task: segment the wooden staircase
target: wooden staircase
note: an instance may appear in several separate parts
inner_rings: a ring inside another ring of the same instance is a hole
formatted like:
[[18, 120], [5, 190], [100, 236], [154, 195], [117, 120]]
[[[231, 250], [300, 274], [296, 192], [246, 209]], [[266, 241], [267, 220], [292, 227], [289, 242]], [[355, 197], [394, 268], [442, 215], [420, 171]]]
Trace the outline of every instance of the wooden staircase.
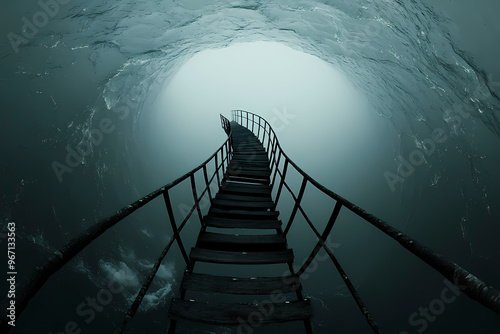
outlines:
[[[169, 310], [170, 324], [169, 333], [174, 333], [178, 322], [190, 322], [215, 325], [240, 326], [253, 314], [258, 314], [258, 324], [252, 323], [252, 329], [268, 323], [303, 320], [305, 325], [304, 333], [312, 333], [309, 320], [312, 314], [310, 301], [303, 298], [300, 280], [294, 273], [292, 265], [294, 258], [293, 250], [289, 249], [278, 218], [279, 212], [273, 210], [274, 204], [271, 196], [269, 160], [263, 146], [253, 133], [235, 122], [231, 122], [233, 154], [219, 191], [212, 201], [208, 214], [203, 218], [203, 226], [198, 237], [196, 245], [189, 254], [192, 268], [187, 268], [182, 279], [180, 299], [173, 299]], [[258, 270], [250, 277], [240, 277], [236, 265], [282, 265], [289, 274], [281, 276], [268, 276], [260, 274]], [[194, 267], [196, 262], [228, 265], [228, 270], [234, 270], [234, 276], [219, 276], [216, 269], [203, 273], [194, 273]], [[267, 300], [263, 303], [255, 302], [212, 302], [220, 298], [220, 294], [255, 296], [254, 300]], [[211, 295], [208, 302], [194, 300], [186, 297], [193, 292], [202, 292]], [[272, 302], [265, 295], [279, 295], [280, 302]], [[222, 230], [226, 233], [210, 231], [212, 229]], [[230, 233], [233, 229], [238, 229], [238, 234]], [[287, 300], [291, 293], [295, 297], [291, 300]]]

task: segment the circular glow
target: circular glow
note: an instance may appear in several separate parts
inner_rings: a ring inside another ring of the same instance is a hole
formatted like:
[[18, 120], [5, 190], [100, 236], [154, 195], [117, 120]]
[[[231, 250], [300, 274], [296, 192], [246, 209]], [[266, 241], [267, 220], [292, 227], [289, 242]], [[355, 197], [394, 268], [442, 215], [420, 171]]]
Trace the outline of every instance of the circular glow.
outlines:
[[[200, 163], [224, 141], [225, 135], [219, 124], [219, 113], [231, 118], [230, 111], [234, 109], [243, 109], [259, 114], [272, 124], [285, 151], [308, 171], [329, 175], [316, 168], [322, 165], [331, 165], [333, 160], [337, 159], [331, 171], [341, 176], [336, 180], [358, 177], [356, 170], [374, 157], [367, 152], [373, 142], [377, 117], [370, 110], [367, 102], [352, 86], [344, 75], [329, 64], [316, 57], [277, 43], [263, 42], [235, 44], [227, 48], [200, 52], [183, 65], [159, 94], [153, 110], [143, 121], [143, 128], [147, 128], [147, 145], [152, 153], [147, 159], [160, 168], [154, 173], [176, 168], [176, 174], [187, 171]], [[171, 163], [175, 158], [175, 166]], [[314, 160], [315, 164], [307, 164]]]

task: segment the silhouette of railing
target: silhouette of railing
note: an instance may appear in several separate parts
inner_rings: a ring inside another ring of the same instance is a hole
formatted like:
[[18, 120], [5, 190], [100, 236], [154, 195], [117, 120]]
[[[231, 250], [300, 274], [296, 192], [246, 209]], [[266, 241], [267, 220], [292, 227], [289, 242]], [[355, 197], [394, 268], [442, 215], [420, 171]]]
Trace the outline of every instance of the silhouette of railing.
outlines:
[[[70, 241], [60, 249], [53, 253], [43, 265], [35, 269], [33, 274], [17, 288], [16, 305], [16, 315], [18, 319], [30, 301], [52, 275], [61, 268], [87, 246], [106, 231], [140, 208], [146, 205], [159, 196], [163, 196], [168, 215], [174, 234], [161, 253], [150, 272], [126, 315], [120, 327], [116, 329], [115, 333], [121, 333], [129, 320], [134, 316], [158, 270], [163, 259], [176, 240], [188, 269], [191, 265], [180, 236], [182, 230], [195, 210], [201, 223], [202, 215], [199, 202], [207, 192], [211, 202], [212, 196], [210, 186], [215, 179], [219, 188], [232, 152], [232, 147], [230, 143], [231, 131], [228, 119], [220, 114], [222, 126], [228, 135], [228, 139], [220, 146], [218, 150], [199, 166], [170, 183], [160, 188], [131, 204], [121, 209], [111, 216], [97, 223]], [[194, 204], [180, 225], [176, 224], [169, 194], [169, 190], [185, 182], [190, 182]], [[195, 178], [195, 173], [202, 173], [206, 185], [200, 195], [197, 194]], [[0, 332], [5, 333], [9, 332], [12, 327], [8, 323], [7, 313], [3, 313], [0, 322]], [[215, 172], [208, 178], [207, 165], [213, 161]], [[1, 303], [2, 313], [7, 309], [9, 301], [6, 297]]]
[[[337, 194], [326, 188], [306, 173], [283, 152], [276, 135], [270, 124], [263, 118], [253, 113], [242, 110], [233, 110], [233, 120], [250, 130], [257, 136], [267, 150], [272, 176], [271, 186], [273, 189], [278, 175], [280, 179], [276, 195], [273, 199], [276, 207], [281, 195], [283, 187], [288, 190], [294, 201], [294, 205], [284, 231], [285, 236], [288, 233], [298, 211], [300, 212], [307, 223], [318, 239], [317, 244], [296, 275], [302, 275], [315, 258], [322, 247], [326, 251], [341, 276], [371, 328], [376, 333], [380, 333], [376, 324], [350, 280], [331, 250], [325, 243], [343, 206], [371, 224], [399, 243], [403, 247], [415, 255], [440, 273], [447, 279], [460, 287], [465, 294], [500, 315], [500, 292], [489, 286], [457, 264], [446, 259], [404, 233], [364, 210]], [[334, 199], [336, 203], [324, 231], [320, 234], [301, 205], [301, 201], [308, 183], [330, 198]], [[301, 176], [302, 180], [299, 192], [295, 194], [287, 183], [286, 178], [290, 166], [296, 170]], [[283, 167], [279, 168], [281, 159], [284, 159]]]

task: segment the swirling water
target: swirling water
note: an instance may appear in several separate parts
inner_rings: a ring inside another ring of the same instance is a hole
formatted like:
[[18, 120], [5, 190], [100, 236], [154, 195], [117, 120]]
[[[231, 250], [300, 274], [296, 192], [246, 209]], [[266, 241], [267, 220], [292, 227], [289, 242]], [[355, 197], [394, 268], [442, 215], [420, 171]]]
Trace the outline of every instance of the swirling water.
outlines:
[[[1, 41], [3, 113], [2, 210], [5, 221], [14, 221], [19, 225], [20, 266], [25, 274], [82, 229], [193, 167], [211, 153], [200, 154], [185, 161], [174, 155], [162, 174], [148, 175], [148, 161], [141, 161], [148, 129], [148, 114], [166, 85], [190, 58], [202, 51], [257, 41], [279, 43], [321, 59], [343, 74], [370, 105], [371, 113], [395, 136], [388, 154], [359, 153], [384, 162], [335, 190], [460, 263], [493, 285], [500, 286], [497, 268], [500, 258], [495, 239], [500, 229], [498, 222], [499, 179], [495, 172], [498, 165], [500, 102], [492, 80], [457, 43], [455, 27], [441, 14], [423, 2], [405, 1], [134, 1], [106, 2], [73, 0], [50, 8], [55, 14], [45, 23], [34, 19], [43, 7], [6, 4], [4, 35], [13, 32], [23, 41], [6, 38]], [[161, 209], [159, 205], [143, 215], [130, 218], [53, 278], [24, 313], [15, 332], [60, 332], [68, 321], [75, 321], [84, 332], [109, 332], [134, 294], [169, 234], [162, 224], [149, 222]], [[394, 246], [373, 236], [374, 231], [353, 221], [353, 226], [340, 226], [338, 251], [383, 329], [388, 332], [415, 331], [421, 327], [410, 324], [409, 316], [438, 297], [445, 286], [440, 278], [404, 254], [388, 259]], [[319, 332], [334, 325], [341, 332], [368, 332], [364, 322], [344, 309], [356, 312], [341, 284], [328, 278], [330, 268], [311, 278], [310, 297], [317, 302], [318, 313], [312, 321]], [[177, 253], [162, 267], [136, 323], [131, 323], [133, 333], [151, 333], [166, 325], [166, 300], [175, 294], [182, 270]], [[428, 322], [428, 333], [463, 332], [498, 333], [500, 321], [462, 296], [434, 320]], [[128, 286], [92, 319], [77, 312], [80, 303], [97, 295], [113, 278]], [[67, 148], [85, 148], [86, 154], [63, 173], [54, 171], [54, 161], [67, 165]], [[426, 160], [409, 175], [397, 180], [407, 171], [407, 162], [420, 157]], [[443, 139], [429, 155], [429, 141], [437, 130]], [[335, 176], [327, 172], [317, 177], [330, 187], [336, 186]], [[225, 139], [221, 130], [207, 144], [214, 149]], [[306, 156], [294, 151], [295, 157], [314, 173], [314, 166], [308, 165]], [[366, 254], [380, 246], [381, 255], [372, 259]], [[84, 146], [92, 134], [98, 144]], [[24, 26], [23, 17], [37, 26]]]

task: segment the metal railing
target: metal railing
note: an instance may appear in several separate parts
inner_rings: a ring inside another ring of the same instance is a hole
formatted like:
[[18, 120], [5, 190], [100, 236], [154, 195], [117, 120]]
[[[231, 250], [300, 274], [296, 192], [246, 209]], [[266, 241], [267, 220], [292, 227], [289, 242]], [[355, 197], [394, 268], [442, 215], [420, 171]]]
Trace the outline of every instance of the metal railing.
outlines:
[[[134, 316], [155, 276], [163, 259], [167, 254], [176, 240], [189, 271], [192, 266], [181, 239], [180, 234], [191, 216], [196, 211], [201, 224], [202, 217], [200, 202], [204, 195], [207, 194], [211, 203], [213, 198], [210, 187], [215, 180], [219, 189], [232, 153], [231, 138], [231, 131], [228, 119], [220, 114], [222, 126], [228, 135], [228, 139], [205, 161], [200, 165], [172, 182], [156, 190], [131, 204], [124, 207], [111, 216], [98, 222], [70, 241], [64, 246], [52, 254], [42, 266], [36, 268], [29, 278], [22, 283], [17, 289], [16, 298], [16, 317], [19, 317], [30, 301], [52, 275], [60, 269], [87, 246], [106, 231], [140, 208], [146, 205], [159, 196], [163, 196], [164, 201], [172, 229], [173, 235], [159, 256], [128, 311], [121, 325], [116, 329], [115, 334], [121, 333], [129, 320]], [[194, 204], [181, 223], [178, 226], [175, 220], [170, 197], [169, 190], [179, 185], [185, 181], [190, 182]], [[3, 313], [0, 320], [0, 332], [8, 333], [12, 327], [8, 323], [7, 313]], [[196, 189], [195, 174], [203, 173], [205, 186], [202, 192], [198, 195]], [[8, 308], [9, 299], [5, 298], [0, 304], [2, 313]], [[214, 165], [214, 173], [209, 177], [207, 171], [207, 165], [213, 161]]]
[[[489, 286], [457, 264], [446, 259], [392, 226], [323, 186], [306, 173], [283, 152], [276, 135], [270, 124], [263, 118], [253, 113], [242, 110], [232, 110], [233, 120], [253, 132], [261, 141], [269, 157], [271, 173], [271, 189], [275, 186], [277, 174], [280, 178], [273, 201], [275, 210], [284, 187], [290, 194], [294, 201], [294, 205], [284, 231], [285, 236], [288, 232], [299, 210], [318, 240], [310, 255], [297, 273], [299, 276], [304, 273], [322, 247], [326, 251], [341, 276], [371, 328], [376, 333], [380, 333], [376, 324], [350, 280], [331, 250], [325, 243], [342, 208], [344, 207], [371, 224], [396, 241], [403, 247], [415, 255], [441, 274], [450, 281], [459, 286], [465, 294], [500, 315], [500, 292], [493, 287]], [[330, 217], [324, 231], [320, 233], [310, 219], [301, 204], [305, 190], [308, 185], [313, 186], [325, 195], [336, 201]], [[301, 176], [302, 180], [299, 192], [295, 194], [285, 180], [290, 167], [295, 169]], [[283, 168], [279, 167], [282, 159], [284, 159]]]

